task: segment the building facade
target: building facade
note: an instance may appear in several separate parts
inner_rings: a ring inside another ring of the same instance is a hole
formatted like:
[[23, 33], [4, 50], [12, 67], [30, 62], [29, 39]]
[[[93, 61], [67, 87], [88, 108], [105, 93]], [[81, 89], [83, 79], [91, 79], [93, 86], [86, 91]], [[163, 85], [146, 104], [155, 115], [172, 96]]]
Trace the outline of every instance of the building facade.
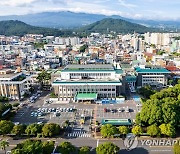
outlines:
[[30, 93], [30, 91], [32, 83], [31, 76], [28, 76], [22, 73], [23, 72], [17, 73], [16, 73], [11, 70], [1, 70], [0, 73], [0, 96], [4, 96], [9, 98], [13, 100], [19, 100], [23, 98], [25, 93]]
[[156, 86], [166, 86], [168, 82], [168, 76], [172, 73], [166, 69], [162, 68], [151, 69], [147, 68], [142, 69], [140, 68], [136, 68], [137, 81], [137, 87], [142, 87], [147, 85]]
[[121, 92], [121, 86], [122, 84], [118, 77], [114, 68], [112, 65], [68, 65], [62, 70], [61, 75], [60, 77], [55, 80], [52, 84], [54, 91], [55, 94], [58, 95], [58, 99], [64, 101], [82, 101], [87, 100], [91, 101], [100, 100], [106, 99], [115, 100], [117, 96], [119, 96]]

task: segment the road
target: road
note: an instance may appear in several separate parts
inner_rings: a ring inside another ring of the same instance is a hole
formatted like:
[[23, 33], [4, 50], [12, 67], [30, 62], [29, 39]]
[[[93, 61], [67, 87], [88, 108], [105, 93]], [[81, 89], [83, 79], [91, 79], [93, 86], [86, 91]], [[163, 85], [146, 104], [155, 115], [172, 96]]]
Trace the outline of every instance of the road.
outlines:
[[[55, 144], [58, 145], [62, 142], [64, 141], [68, 141], [70, 142], [77, 147], [86, 146], [92, 147], [92, 153], [94, 153], [94, 148], [96, 148], [98, 144], [99, 145], [103, 143], [108, 141], [113, 143], [120, 147], [121, 148], [120, 153], [123, 154], [173, 154], [172, 147], [164, 146], [159, 147], [151, 146], [153, 147], [148, 146], [144, 146], [140, 145], [140, 140], [137, 148], [129, 151], [126, 150], [124, 146], [123, 140], [119, 139], [103, 139], [85, 138], [75, 138], [69, 139], [55, 138], [53, 139], [42, 139], [42, 141], [46, 141], [51, 140], [55, 141]], [[22, 142], [24, 140], [16, 140], [8, 139], [9, 143], [9, 145], [11, 146], [7, 147], [7, 151], [8, 151], [15, 147], [17, 144]], [[3, 153], [2, 149], [1, 151], [0, 149], [0, 154]]]

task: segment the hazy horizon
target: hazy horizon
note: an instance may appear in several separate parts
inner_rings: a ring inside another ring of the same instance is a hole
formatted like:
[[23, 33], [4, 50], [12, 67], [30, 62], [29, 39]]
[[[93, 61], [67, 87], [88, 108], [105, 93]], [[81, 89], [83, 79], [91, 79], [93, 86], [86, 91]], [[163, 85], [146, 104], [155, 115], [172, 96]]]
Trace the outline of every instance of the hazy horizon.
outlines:
[[112, 15], [118, 15], [123, 17], [135, 19], [158, 20], [179, 20], [180, 18], [180, 1], [176, 0], [172, 1], [166, 0], [136, 0], [132, 1], [128, 0], [93, 0], [90, 2], [86, 0], [75, 0], [77, 1], [69, 0], [20, 0], [22, 1], [16, 0], [7, 0], [5, 1], [0, 1], [0, 16], [13, 15], [21, 15], [37, 13], [48, 12], [71, 11], [71, 12], [80, 13], [101, 14], [109, 16]]

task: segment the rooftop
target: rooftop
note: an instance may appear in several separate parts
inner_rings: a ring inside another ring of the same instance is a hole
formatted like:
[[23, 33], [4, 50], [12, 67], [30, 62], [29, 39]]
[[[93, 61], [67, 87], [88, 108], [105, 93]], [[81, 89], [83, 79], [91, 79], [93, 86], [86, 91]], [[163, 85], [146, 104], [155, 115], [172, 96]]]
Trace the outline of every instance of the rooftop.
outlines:
[[126, 76], [125, 78], [127, 82], [135, 82], [137, 78], [137, 77], [133, 75], [134, 76]]
[[102, 119], [101, 124], [103, 125], [107, 124], [111, 124], [117, 126], [123, 125], [126, 126], [131, 126], [132, 124], [132, 123], [131, 119]]
[[143, 69], [139, 68], [136, 68], [136, 72], [139, 73], [171, 73], [171, 72], [164, 68], [160, 68], [146, 69], [148, 68]]
[[108, 84], [106, 85], [111, 84], [119, 84], [117, 85], [121, 84], [121, 81], [119, 80], [58, 80], [57, 78], [57, 80], [52, 83], [55, 84], [88, 84], [86, 85], [91, 84]]
[[76, 99], [79, 100], [93, 100], [97, 99], [97, 93], [79, 93], [76, 95]]
[[85, 65], [69, 65], [65, 67], [63, 71], [114, 71], [114, 67], [112, 65], [108, 64], [89, 64]]

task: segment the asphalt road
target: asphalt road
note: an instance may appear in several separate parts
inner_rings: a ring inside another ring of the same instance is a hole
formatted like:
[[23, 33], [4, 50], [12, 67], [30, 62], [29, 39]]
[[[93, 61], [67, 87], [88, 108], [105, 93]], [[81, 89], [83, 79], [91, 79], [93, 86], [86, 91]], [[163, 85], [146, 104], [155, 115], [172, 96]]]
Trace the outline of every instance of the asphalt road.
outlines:
[[[77, 138], [67, 139], [55, 138], [53, 139], [42, 139], [42, 141], [52, 140], [56, 142], [54, 143], [57, 145], [64, 141], [68, 141], [70, 142], [77, 147], [86, 146], [92, 147], [92, 153], [94, 153], [94, 148], [95, 148], [99, 145], [103, 143], [108, 141], [113, 143], [120, 147], [121, 148], [120, 153], [123, 154], [173, 154], [172, 147], [164, 146], [159, 147], [153, 146], [154, 147], [146, 146], [142, 146], [140, 142], [140, 140], [138, 145], [135, 149], [128, 151], [127, 151], [124, 145], [123, 140], [118, 139], [103, 139], [85, 138]], [[15, 140], [9, 139], [8, 138], [9, 144], [11, 146], [7, 147], [7, 151], [11, 150], [14, 147], [19, 143], [23, 141], [24, 140]], [[0, 149], [0, 153], [3, 153], [2, 149], [1, 151]]]

